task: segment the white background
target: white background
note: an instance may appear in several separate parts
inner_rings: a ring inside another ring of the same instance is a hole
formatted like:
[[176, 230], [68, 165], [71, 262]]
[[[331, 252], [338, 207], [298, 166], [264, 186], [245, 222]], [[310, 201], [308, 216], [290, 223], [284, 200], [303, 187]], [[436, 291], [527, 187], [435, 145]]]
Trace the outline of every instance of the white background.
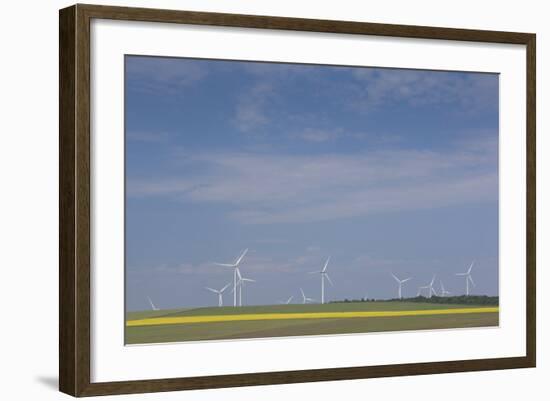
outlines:
[[[4, 399], [60, 399], [66, 397], [56, 392], [57, 370], [57, 138], [57, 10], [71, 3], [53, 0], [45, 2], [14, 2], [4, 9], [1, 30], [0, 96], [2, 109], [0, 120], [0, 181], [2, 190], [0, 213], [0, 264], [3, 274], [0, 284], [2, 307], [0, 338], [0, 367], [2, 378], [0, 393]], [[314, 397], [318, 400], [331, 400], [344, 394], [349, 398], [394, 399], [398, 397], [412, 400], [425, 398], [427, 394], [449, 400], [490, 399], [512, 400], [520, 398], [545, 399], [543, 381], [550, 373], [549, 352], [544, 340], [549, 318], [544, 315], [550, 298], [542, 292], [542, 283], [547, 280], [544, 268], [550, 261], [547, 247], [549, 216], [543, 205], [548, 203], [550, 179], [542, 172], [549, 170], [547, 132], [549, 121], [542, 114], [548, 107], [548, 79], [543, 72], [550, 69], [549, 53], [550, 27], [545, 19], [544, 2], [462, 1], [458, 2], [422, 1], [349, 2], [344, 0], [325, 2], [289, 1], [167, 1], [119, 1], [117, 5], [143, 6], [363, 21], [536, 32], [538, 36], [538, 206], [538, 287], [539, 337], [538, 368], [520, 370], [290, 385], [117, 397], [121, 399], [147, 399], [232, 400], [276, 400]]]

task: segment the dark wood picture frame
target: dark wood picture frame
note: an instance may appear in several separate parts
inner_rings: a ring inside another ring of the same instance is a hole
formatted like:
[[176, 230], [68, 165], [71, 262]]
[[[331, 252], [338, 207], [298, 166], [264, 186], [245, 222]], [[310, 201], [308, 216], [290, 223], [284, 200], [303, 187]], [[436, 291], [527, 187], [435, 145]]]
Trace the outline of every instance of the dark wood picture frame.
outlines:
[[[535, 60], [536, 34], [381, 24], [354, 22], [165, 10], [87, 5], [79, 4], [60, 10], [59, 19], [59, 91], [60, 159], [59, 182], [60, 187], [59, 216], [60, 231], [59, 244], [60, 269], [59, 304], [59, 391], [75, 396], [84, 396], [165, 391], [337, 380], [533, 367], [536, 363], [536, 268], [535, 264], [536, 236], [536, 176], [535, 123], [536, 117]], [[527, 99], [526, 139], [527, 143], [526, 242], [526, 356], [517, 357], [358, 367], [353, 367], [180, 378], [92, 383], [90, 377], [90, 120], [90, 22], [93, 18], [119, 20], [156, 22], [333, 33], [517, 44], [526, 45]]]

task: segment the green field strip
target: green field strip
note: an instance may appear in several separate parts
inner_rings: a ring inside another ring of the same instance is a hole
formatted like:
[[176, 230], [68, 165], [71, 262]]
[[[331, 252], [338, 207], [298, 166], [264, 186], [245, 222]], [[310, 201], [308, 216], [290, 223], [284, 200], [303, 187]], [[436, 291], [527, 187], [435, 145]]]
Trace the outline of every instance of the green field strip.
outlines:
[[168, 325], [158, 326], [140, 326], [126, 327], [125, 344], [141, 344], [196, 341], [286, 337], [291, 336], [332, 335], [361, 333], [430, 330], [464, 328], [489, 327], [499, 326], [499, 313], [471, 313], [465, 314], [431, 315], [416, 316], [346, 319], [326, 319], [238, 321]]

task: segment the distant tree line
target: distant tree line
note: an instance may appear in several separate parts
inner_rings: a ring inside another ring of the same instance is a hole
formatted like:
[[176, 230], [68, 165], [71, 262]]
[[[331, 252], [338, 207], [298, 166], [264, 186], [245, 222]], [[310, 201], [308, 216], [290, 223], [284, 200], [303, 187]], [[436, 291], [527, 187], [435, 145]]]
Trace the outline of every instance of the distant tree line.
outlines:
[[378, 300], [371, 298], [351, 299], [347, 299], [330, 301], [330, 303], [368, 302], [416, 302], [427, 303], [450, 304], [486, 305], [499, 305], [499, 296], [475, 295], [462, 295], [460, 296], [449, 296], [447, 297], [433, 296], [429, 298], [423, 296], [419, 296], [411, 298], [398, 299], [398, 298], [383, 300]]
[[[348, 299], [346, 298], [342, 300], [334, 300], [327, 302], [330, 303], [342, 303], [361, 302], [375, 302], [378, 300], [374, 299], [367, 298], [355, 299]], [[382, 300], [378, 301], [379, 302]]]

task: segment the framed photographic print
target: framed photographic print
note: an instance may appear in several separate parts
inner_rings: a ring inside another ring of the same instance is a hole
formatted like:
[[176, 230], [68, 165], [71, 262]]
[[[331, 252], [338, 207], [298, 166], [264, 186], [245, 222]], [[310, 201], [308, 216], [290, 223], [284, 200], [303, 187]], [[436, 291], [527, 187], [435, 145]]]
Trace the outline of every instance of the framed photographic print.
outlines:
[[86, 5], [76, 5], [60, 11], [60, 391], [76, 396], [85, 396], [531, 367], [535, 366], [535, 34]]

